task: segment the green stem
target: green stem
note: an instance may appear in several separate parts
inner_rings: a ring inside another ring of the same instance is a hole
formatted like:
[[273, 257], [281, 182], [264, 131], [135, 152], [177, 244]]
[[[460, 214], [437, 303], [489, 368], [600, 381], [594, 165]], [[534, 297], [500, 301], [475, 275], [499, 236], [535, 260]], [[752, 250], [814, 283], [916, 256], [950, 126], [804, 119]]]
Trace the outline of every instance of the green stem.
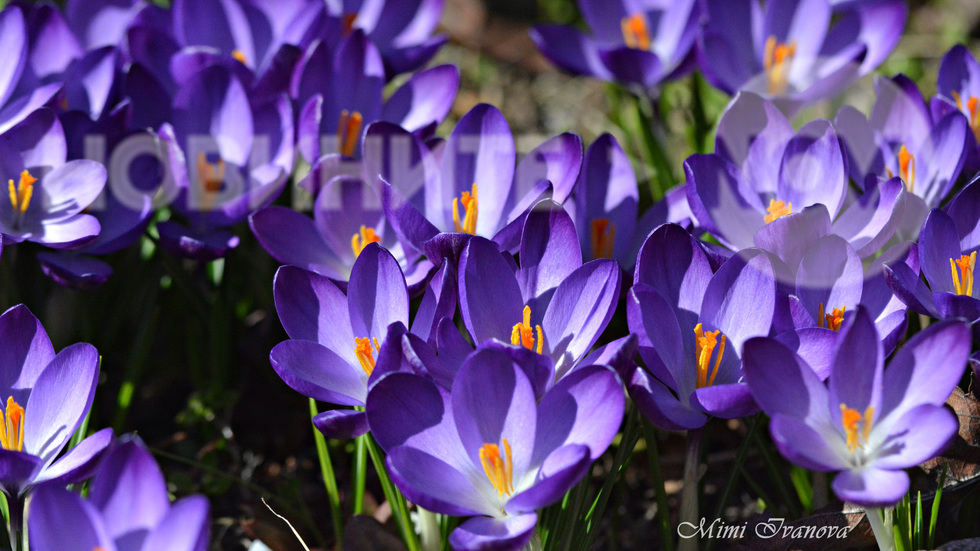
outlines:
[[[313, 431], [322, 474], [329, 503], [335, 536], [337, 542], [343, 541], [343, 530], [344, 526], [336, 478], [325, 437], [314, 426]], [[309, 406], [311, 419], [319, 414], [315, 399], [309, 398]]]
[[637, 120], [645, 149], [656, 173], [656, 177], [650, 180], [650, 189], [653, 200], [656, 201], [664, 197], [666, 191], [673, 187], [677, 182], [671, 169], [671, 165], [663, 146], [654, 134], [654, 127], [655, 119], [652, 107], [648, 98], [635, 97]]
[[886, 510], [887, 519], [882, 518], [882, 510], [878, 508], [872, 508], [870, 507], [865, 509], [866, 516], [871, 526], [880, 551], [895, 551], [892, 516], [893, 509]]
[[705, 85], [703, 78], [700, 74], [694, 74], [691, 79], [693, 134], [694, 148], [697, 153], [706, 153], [707, 138], [711, 130], [711, 126], [708, 121], [704, 105], [703, 89]]
[[366, 451], [366, 435], [362, 435], [355, 440], [354, 465], [353, 511], [355, 515], [363, 513], [367, 460]]
[[404, 498], [392, 482], [385, 467], [383, 453], [371, 435], [367, 435], [367, 448], [376, 471], [380, 480], [385, 495], [390, 505], [404, 543], [409, 551], [420, 551], [420, 545], [412, 524]]
[[[703, 431], [703, 427], [688, 431], [684, 470], [681, 506], [679, 524], [694, 526], [699, 526], [699, 507], [698, 503], [699, 483], [700, 451]], [[695, 551], [699, 548], [697, 534], [693, 537], [680, 540], [678, 547], [679, 551]]]
[[645, 418], [643, 422], [644, 435], [647, 447], [648, 461], [650, 463], [651, 475], [657, 502], [657, 518], [659, 522], [661, 531], [662, 547], [663, 551], [673, 551], [674, 546], [673, 539], [673, 531], [670, 524], [670, 518], [664, 478], [661, 465], [654, 426]]

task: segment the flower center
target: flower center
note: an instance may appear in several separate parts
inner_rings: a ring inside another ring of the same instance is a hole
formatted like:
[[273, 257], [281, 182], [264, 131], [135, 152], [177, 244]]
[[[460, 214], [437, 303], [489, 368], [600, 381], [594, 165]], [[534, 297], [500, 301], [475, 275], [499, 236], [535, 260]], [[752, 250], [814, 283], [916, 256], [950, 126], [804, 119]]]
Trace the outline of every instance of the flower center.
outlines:
[[[968, 255], [963, 255], [958, 259], [950, 259], [951, 270], [955, 293], [958, 295], [972, 296], [973, 292], [974, 272], [976, 261], [977, 252], [975, 251]], [[957, 273], [957, 268], [959, 268], [959, 276]]]
[[635, 13], [626, 17], [621, 20], [621, 28], [625, 44], [631, 49], [649, 50], [652, 43], [648, 22], [646, 17], [641, 13]]
[[236, 49], [231, 52], [231, 57], [235, 59], [244, 65], [247, 63], [247, 57], [243, 51]]
[[788, 215], [792, 213], [792, 203], [771, 199], [769, 205], [767, 208], [767, 214], [764, 218], [765, 223], [770, 223], [779, 218]]
[[511, 341], [513, 345], [520, 345], [530, 350], [535, 350], [538, 354], [542, 353], [544, 337], [542, 329], [540, 325], [536, 325], [537, 341], [535, 341], [534, 334], [530, 322], [531, 310], [529, 306], [525, 306], [523, 312], [523, 320], [513, 326], [511, 337]]
[[355, 22], [357, 18], [357, 13], [347, 13], [342, 16], [342, 35], [345, 37], [349, 35], [353, 31]]
[[378, 243], [382, 240], [376, 233], [374, 229], [361, 225], [359, 233], [354, 234], [351, 242], [352, 248], [355, 258], [358, 257], [362, 250], [370, 243]]
[[914, 189], [915, 171], [915, 160], [913, 155], [909, 153], [906, 146], [902, 145], [898, 154], [900, 174], [899, 175], [901, 179], [905, 182], [907, 190], [911, 193]]
[[[718, 338], [720, 330], [703, 332], [701, 322], [695, 326], [694, 330], [696, 337], [696, 352], [695, 352], [697, 367], [697, 388], [702, 388], [712, 386], [718, 371], [724, 353], [726, 341], [725, 335], [721, 335], [720, 342]], [[718, 353], [712, 370], [709, 378], [709, 369], [713, 353], [716, 347], [718, 348]]]
[[[472, 184], [472, 192], [462, 192], [461, 197], [453, 199], [453, 219], [455, 232], [475, 235], [478, 215], [478, 191], [476, 183]], [[465, 214], [461, 223], [459, 213], [459, 205], [461, 202], [465, 210]]]
[[372, 347], [372, 339], [367, 337], [361, 338], [355, 337], [355, 354], [362, 368], [367, 375], [371, 375], [376, 365], [375, 360], [374, 353], [381, 350], [376, 337], [373, 340], [373, 350]]
[[591, 221], [591, 249], [593, 258], [612, 258], [615, 233], [615, 225], [611, 223], [609, 219], [605, 218], [598, 218]]
[[842, 423], [847, 440], [846, 444], [849, 452], [853, 453], [855, 449], [863, 447], [859, 440], [859, 436], [866, 444], [872, 427], [874, 412], [873, 406], [868, 406], [865, 411], [863, 416], [856, 410], [849, 408], [843, 403], [840, 406], [842, 417]]
[[977, 141], [980, 142], [980, 100], [975, 96], [970, 96], [967, 101], [965, 110], [960, 95], [956, 90], [951, 92], [956, 102], [958, 109], [962, 112], [967, 115], [969, 121], [969, 125]]
[[836, 331], [840, 330], [846, 307], [836, 308], [833, 309], [832, 313], [825, 313], [824, 306], [822, 302], [818, 304], [818, 317], [817, 319], [818, 327], [827, 328]]
[[24, 214], [28, 208], [33, 194], [33, 187], [37, 179], [32, 176], [27, 170], [23, 170], [20, 175], [18, 184], [15, 187], [13, 179], [8, 179], [8, 188], [10, 201], [18, 221]]
[[509, 496], [513, 494], [513, 466], [511, 448], [506, 438], [502, 438], [502, 442], [505, 456], [501, 456], [500, 448], [497, 444], [486, 443], [481, 447], [479, 453], [482, 465], [488, 478], [500, 497], [505, 493]]
[[200, 152], [197, 158], [197, 170], [199, 183], [202, 189], [210, 194], [218, 193], [222, 188], [225, 176], [226, 166], [224, 161], [220, 157], [214, 165], [208, 161], [204, 153]]
[[766, 42], [763, 62], [767, 78], [769, 94], [776, 95], [783, 94], [787, 87], [789, 74], [796, 51], [796, 44], [794, 39], [787, 43], [779, 43], [774, 35], [770, 35]]
[[360, 135], [363, 122], [363, 117], [357, 110], [352, 113], [345, 109], [341, 113], [338, 123], [336, 132], [338, 143], [338, 152], [347, 157], [353, 157], [355, 152]]
[[7, 450], [18, 451], [23, 451], [25, 410], [10, 396], [7, 401], [5, 411], [1, 414], [2, 418], [0, 424], [0, 446]]

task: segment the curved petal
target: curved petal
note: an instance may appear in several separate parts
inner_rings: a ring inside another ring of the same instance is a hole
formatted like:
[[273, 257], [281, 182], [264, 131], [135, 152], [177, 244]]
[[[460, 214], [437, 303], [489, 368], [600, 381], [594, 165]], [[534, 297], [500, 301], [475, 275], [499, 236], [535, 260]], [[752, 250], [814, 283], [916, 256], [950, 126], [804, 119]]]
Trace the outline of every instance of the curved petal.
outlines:
[[737, 383], [733, 384], [720, 384], [696, 389], [692, 394], [691, 401], [693, 406], [711, 416], [728, 419], [742, 418], [757, 413], [760, 409], [754, 400], [748, 386], [744, 384]]
[[831, 220], [826, 206], [822, 204], [817, 204], [805, 208], [800, 212], [783, 216], [765, 225], [755, 234], [753, 242], [755, 246], [775, 254], [788, 266], [798, 267], [804, 253], [813, 242], [831, 232]]
[[468, 520], [450, 533], [449, 542], [452, 547], [460, 551], [501, 551], [524, 548], [531, 539], [537, 519], [536, 513], [530, 512], [516, 516], [510, 516], [500, 519], [489, 517], [476, 517]]
[[754, 191], [742, 180], [737, 167], [718, 155], [691, 155], [684, 164], [687, 181], [687, 196], [692, 212], [700, 224], [733, 249], [738, 250], [753, 246], [753, 237], [763, 225], [765, 208]]
[[0, 332], [4, 344], [0, 348], [0, 388], [20, 404], [26, 404], [28, 396], [38, 377], [47, 366], [55, 357], [54, 349], [48, 336], [41, 323], [24, 304], [20, 304], [9, 309], [0, 316]]
[[113, 271], [109, 265], [94, 258], [45, 252], [46, 253], [38, 253], [37, 258], [45, 275], [52, 279], [62, 286], [74, 289], [90, 290], [99, 287], [112, 275]]
[[836, 217], [842, 206], [846, 195], [848, 180], [842, 149], [836, 133], [828, 121], [818, 120], [807, 124], [787, 143], [780, 166], [779, 186], [775, 198], [796, 206], [795, 210], [819, 203], [826, 205], [832, 218]]
[[[28, 518], [31, 547], [40, 549], [114, 549], [113, 539], [107, 531], [100, 515], [92, 504], [82, 499], [80, 495], [51, 484], [40, 488], [34, 493], [31, 502], [31, 513]], [[66, 530], [65, 526], [71, 526], [71, 530]]]
[[613, 76], [599, 56], [599, 49], [594, 40], [577, 29], [566, 25], [537, 25], [530, 30], [530, 34], [538, 48], [549, 60], [560, 68], [574, 74], [589, 75], [605, 80], [612, 80]]
[[846, 319], [841, 329], [832, 369], [829, 379], [829, 406], [832, 417], [832, 424], [839, 426], [841, 415], [839, 408], [842, 404], [850, 409], [863, 413], [869, 407], [873, 407], [875, 411], [880, 411], [884, 358], [883, 347], [876, 329], [865, 308], [859, 307], [850, 319]]
[[367, 374], [327, 347], [312, 341], [295, 339], [280, 343], [270, 352], [270, 361], [276, 372], [289, 387], [306, 396], [330, 403], [351, 406], [363, 405], [367, 394]]
[[[940, 455], [957, 434], [958, 422], [956, 416], [942, 405], [923, 404], [906, 411], [902, 416], [887, 425], [887, 432], [881, 426], [872, 439], [877, 440], [875, 467], [885, 469], [901, 469], [913, 467]], [[879, 437], [879, 431], [886, 433]]]
[[367, 433], [370, 429], [367, 417], [364, 412], [356, 410], [337, 409], [323, 412], [315, 416], [312, 421], [315, 428], [328, 438], [333, 439], [352, 439]]
[[400, 322], [407, 325], [409, 318], [408, 291], [401, 268], [390, 252], [374, 242], [364, 247], [354, 264], [348, 289], [348, 305], [352, 330], [356, 336], [382, 338], [386, 335], [388, 327], [391, 323]]
[[590, 366], [574, 371], [562, 379], [547, 393], [538, 405], [538, 418], [532, 463], [543, 461], [553, 451], [567, 444], [580, 444], [587, 446], [591, 460], [597, 459], [609, 445], [621, 424], [625, 403], [622, 383], [614, 371], [605, 366]]
[[[467, 476], [445, 461], [423, 450], [408, 446], [399, 446], [389, 450], [386, 460], [386, 464], [393, 481], [410, 501], [434, 512], [456, 516], [488, 515], [499, 513], [494, 507], [475, 487], [473, 483]], [[484, 480], [486, 487], [490, 487], [490, 480]]]
[[840, 457], [836, 451], [817, 430], [803, 421], [792, 417], [777, 414], [770, 422], [770, 432], [774, 442], [782, 455], [794, 463], [814, 471], [823, 472], [847, 468], [848, 466]]
[[545, 507], [561, 500], [564, 495], [580, 480], [584, 477], [588, 470], [592, 460], [588, 447], [580, 444], [568, 444], [555, 450], [545, 458], [538, 471], [532, 486], [507, 500], [505, 511], [509, 513], [532, 512], [537, 509]]
[[835, 235], [828, 235], [814, 243], [803, 257], [798, 272], [796, 284], [796, 293], [802, 304], [814, 318], [820, 327], [829, 326], [823, 320], [818, 319], [820, 310], [829, 313], [838, 308], [854, 309], [861, 301], [864, 279], [863, 265], [855, 250], [843, 239]]
[[509, 336], [514, 325], [522, 320], [523, 302], [520, 289], [513, 270], [492, 242], [479, 238], [472, 238], [465, 247], [459, 262], [459, 298], [461, 314], [474, 343], [479, 343], [492, 338], [505, 339]]
[[771, 416], [786, 416], [802, 420], [814, 425], [828, 422], [827, 407], [828, 400], [826, 387], [810, 366], [791, 350], [777, 340], [765, 338], [754, 338], [747, 341], [743, 348], [743, 372], [748, 386], [757, 402], [765, 412]]
[[553, 201], [547, 200], [539, 203], [528, 213], [524, 221], [520, 249], [520, 267], [517, 272], [517, 278], [522, 290], [523, 300], [527, 303], [554, 289], [574, 271], [583, 264], [574, 224], [571, 218], [562, 207]]
[[293, 266], [283, 266], [276, 273], [273, 284], [276, 309], [281, 322], [289, 338], [316, 341], [343, 357], [349, 357], [344, 352], [350, 350], [350, 359], [354, 361], [353, 349], [355, 345], [353, 332], [351, 328], [346, 296], [337, 286], [326, 277]]
[[208, 500], [203, 496], [196, 495], [184, 498], [176, 502], [158, 526], [149, 534], [142, 547], [142, 551], [172, 551], [176, 549], [194, 551], [206, 551], [209, 540], [210, 516], [210, 506]]
[[957, 230], [952, 219], [945, 213], [935, 208], [930, 212], [922, 226], [922, 230], [919, 237], [920, 267], [933, 292], [955, 292], [951, 271], [951, 260], [959, 259], [961, 252]]
[[460, 78], [459, 69], [452, 65], [439, 65], [416, 73], [385, 102], [381, 116], [382, 120], [391, 121], [410, 131], [416, 131], [432, 123], [440, 123], [450, 111], [458, 90]]
[[610, 73], [616, 80], [651, 88], [657, 85], [664, 77], [664, 69], [660, 60], [656, 54], [650, 51], [642, 50], [626, 47], [617, 47], [608, 49], [600, 48], [598, 52], [599, 57]]
[[150, 453], [137, 438], [123, 443], [113, 449], [106, 457], [103, 470], [90, 484], [89, 501], [98, 508], [105, 519], [108, 530], [114, 539], [139, 529], [148, 531], [157, 526], [170, 508], [169, 496], [163, 474]]
[[634, 282], [651, 286], [667, 299], [670, 304], [680, 311], [695, 313], [700, 312], [705, 290], [713, 274], [710, 263], [698, 240], [680, 226], [673, 224], [666, 224], [659, 227], [648, 236], [640, 250], [636, 263]]
[[92, 476], [100, 466], [100, 463], [104, 452], [108, 450], [115, 440], [112, 428], [105, 428], [86, 438], [50, 465], [42, 470], [35, 480], [34, 483], [50, 482], [62, 485], [75, 484]]
[[837, 497], [843, 501], [867, 507], [882, 507], [893, 506], [907, 493], [909, 486], [909, 476], [902, 470], [888, 470], [876, 468], [868, 468], [860, 471], [843, 471], [835, 477], [832, 483], [832, 487]]
[[336, 279], [346, 280], [348, 269], [322, 238], [311, 219], [286, 207], [270, 206], [256, 212], [249, 219], [250, 228], [264, 249], [280, 263], [297, 266]]
[[726, 335], [733, 352], [737, 352], [748, 338], [768, 335], [775, 310], [776, 290], [775, 269], [768, 256], [760, 251], [750, 251], [733, 257], [720, 267], [706, 289], [700, 317], [712, 328], [720, 330]]
[[702, 427], [707, 422], [708, 416], [683, 405], [664, 384], [647, 374], [643, 369], [637, 368], [627, 385], [627, 389], [636, 406], [644, 416], [656, 425], [667, 430], [688, 430]]

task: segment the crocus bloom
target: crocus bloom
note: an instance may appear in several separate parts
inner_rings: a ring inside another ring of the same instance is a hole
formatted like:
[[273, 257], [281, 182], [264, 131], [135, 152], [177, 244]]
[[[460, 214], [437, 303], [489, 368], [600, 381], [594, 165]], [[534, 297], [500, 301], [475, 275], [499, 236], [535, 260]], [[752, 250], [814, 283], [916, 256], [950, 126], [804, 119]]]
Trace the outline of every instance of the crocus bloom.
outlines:
[[530, 540], [537, 518], [535, 510], [556, 502], [584, 476], [591, 462], [604, 452], [621, 424], [624, 402], [621, 383], [615, 372], [606, 366], [586, 366], [560, 381], [538, 401], [531, 381], [506, 351], [480, 348], [469, 356], [460, 368], [450, 392], [442, 389], [425, 376], [395, 372], [380, 379], [368, 394], [367, 411], [372, 433], [387, 454], [387, 466], [393, 480], [408, 499], [432, 511], [453, 516], [473, 516], [449, 535], [453, 549], [520, 549]]
[[37, 484], [51, 481], [66, 485], [89, 477], [95, 464], [112, 440], [112, 429], [105, 429], [87, 438], [62, 456], [62, 450], [79, 426], [91, 406], [98, 378], [99, 354], [90, 344], [80, 343], [67, 347], [56, 355], [44, 328], [25, 306], [19, 304], [0, 315], [0, 338], [4, 339], [0, 358], [0, 393], [4, 397], [0, 438], [0, 487], [8, 496], [8, 500], [20, 500]]
[[[338, 405], [362, 406], [376, 366], [377, 357], [392, 323], [408, 324], [408, 294], [404, 277], [394, 257], [375, 243], [369, 243], [354, 262], [346, 295], [326, 277], [291, 266], [280, 267], [274, 282], [274, 292], [279, 318], [290, 339], [274, 347], [269, 357], [275, 370], [291, 388], [307, 396]], [[428, 315], [420, 307], [414, 331], [428, 337], [432, 329], [417, 320], [428, 320], [432, 325], [455, 311], [455, 283], [447, 266], [436, 277], [429, 298], [423, 298]], [[323, 412], [313, 420], [317, 428], [331, 437], [355, 437], [369, 430], [362, 411], [342, 409]], [[444, 285], [450, 285], [448, 292], [444, 292]]]
[[886, 0], [856, 7], [844, 13], [832, 24], [832, 8], [830, 0], [769, 0], [763, 9], [757, 0], [706, 0], [707, 23], [699, 41], [699, 64], [706, 77], [715, 86], [733, 96], [739, 90], [752, 91], [770, 99], [784, 111], [792, 112], [804, 105], [832, 96], [860, 77], [870, 72], [883, 62], [899, 41], [907, 16], [907, 6], [903, 0]]
[[[19, 6], [14, 5], [5, 7], [0, 13], [0, 51], [4, 52], [3, 60], [0, 64], [0, 135], [23, 120], [40, 107], [51, 106], [57, 101], [62, 84], [55, 82], [44, 84], [40, 83], [29, 67], [31, 51], [29, 45], [28, 30], [24, 14]], [[52, 45], [55, 50], [61, 45]]]
[[898, 177], [879, 183], [848, 204], [848, 177], [844, 153], [834, 128], [825, 120], [812, 121], [794, 134], [792, 126], [773, 104], [754, 94], [742, 92], [729, 105], [719, 123], [715, 154], [690, 156], [685, 163], [688, 201], [698, 223], [734, 251], [753, 246], [775, 253], [791, 268], [798, 266], [801, 255], [811, 241], [832, 233], [842, 237], [854, 246], [862, 258], [870, 257], [892, 236], [898, 223], [897, 212], [906, 192]]
[[925, 283], [919, 277], [919, 272], [912, 267], [896, 263], [886, 264], [886, 276], [890, 287], [913, 311], [939, 319], [962, 317], [972, 322], [980, 319], [980, 286], [974, 285], [977, 251], [980, 247], [980, 183], [976, 179], [953, 199], [945, 211], [937, 209], [932, 210], [927, 217], [919, 235], [918, 252], [920, 259], [921, 272], [925, 277]]
[[90, 241], [100, 232], [100, 225], [96, 218], [83, 212], [100, 194], [106, 182], [106, 170], [101, 164], [88, 160], [77, 160], [66, 162], [66, 142], [62, 126], [51, 109], [38, 109], [5, 135], [5, 139], [0, 146], [0, 166], [7, 183], [6, 200], [0, 200], [0, 232], [7, 243], [34, 241], [53, 248], [66, 248], [77, 247]]
[[937, 84], [937, 94], [930, 103], [932, 116], [937, 120], [954, 110], [961, 112], [967, 119], [970, 132], [966, 135], [967, 166], [975, 171], [980, 165], [980, 65], [972, 53], [964, 45], [956, 45], [943, 58], [940, 66]]
[[699, 242], [678, 226], [667, 224], [656, 229], [644, 243], [636, 266], [635, 283], [627, 297], [627, 318], [631, 332], [639, 335], [639, 354], [650, 371], [634, 366], [623, 374], [630, 394], [642, 413], [657, 425], [672, 430], [694, 429], [703, 426], [709, 417], [739, 418], [758, 410], [743, 382], [740, 356], [742, 343], [750, 337], [769, 335], [776, 299], [775, 269], [768, 256], [758, 249], [750, 249], [730, 258], [714, 273], [709, 259]]
[[139, 440], [134, 438], [117, 446], [110, 452], [92, 481], [86, 498], [52, 484], [42, 486], [34, 493], [28, 518], [31, 548], [40, 551], [90, 551], [97, 549], [108, 551], [134, 550], [205, 551], [209, 544], [209, 504], [204, 496], [187, 496], [171, 505], [164, 477], [152, 456]]
[[540, 25], [530, 32], [542, 53], [560, 67], [575, 74], [587, 75], [637, 86], [649, 92], [661, 82], [681, 77], [692, 69], [692, 51], [699, 26], [700, 11], [696, 0], [669, 1], [657, 0], [621, 0], [610, 2], [591, 0], [580, 0], [578, 4], [586, 21], [593, 31], [595, 36], [589, 36], [572, 27], [555, 25]]
[[520, 248], [520, 268], [510, 262], [492, 241], [474, 237], [465, 247], [459, 262], [460, 312], [474, 344], [478, 344], [494, 338], [550, 357], [554, 361], [556, 377], [560, 379], [584, 357], [611, 319], [618, 299], [621, 279], [618, 263], [609, 259], [598, 259], [582, 264], [578, 241], [571, 218], [555, 203], [545, 202], [530, 211], [524, 224]]
[[870, 507], [892, 506], [908, 492], [909, 479], [904, 470], [936, 456], [957, 432], [957, 419], [943, 406], [965, 370], [970, 346], [969, 326], [960, 321], [948, 321], [931, 325], [905, 343], [885, 369], [882, 343], [867, 312], [860, 307], [850, 321], [846, 320], [835, 348], [828, 383], [824, 385], [806, 362], [780, 343], [770, 339], [751, 339], [744, 346], [745, 377], [759, 406], [772, 418], [769, 429], [779, 451], [792, 462], [814, 471], [840, 471], [831, 484], [836, 495], [843, 501]]

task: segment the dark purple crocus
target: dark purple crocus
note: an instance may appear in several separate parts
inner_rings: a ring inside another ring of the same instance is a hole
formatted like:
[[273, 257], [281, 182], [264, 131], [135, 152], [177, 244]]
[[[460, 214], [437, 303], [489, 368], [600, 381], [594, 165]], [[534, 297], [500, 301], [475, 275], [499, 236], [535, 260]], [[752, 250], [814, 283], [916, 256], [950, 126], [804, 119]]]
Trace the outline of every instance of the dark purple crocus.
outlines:
[[956, 45], [942, 58], [937, 81], [937, 95], [933, 97], [930, 103], [930, 110], [933, 118], [937, 120], [954, 111], [959, 111], [967, 119], [969, 130], [966, 137], [967, 158], [965, 167], [975, 172], [980, 166], [980, 65], [973, 54], [964, 45]]
[[783, 112], [793, 112], [805, 105], [832, 96], [882, 63], [898, 42], [905, 25], [908, 9], [904, 0], [886, 0], [854, 7], [832, 22], [832, 6], [830, 0], [769, 0], [764, 8], [758, 0], [706, 0], [705, 5], [707, 22], [698, 44], [699, 64], [707, 79], [715, 86], [732, 95], [741, 90], [754, 92], [772, 100]]
[[29, 521], [31, 548], [40, 551], [90, 551], [97, 549], [108, 551], [205, 551], [209, 544], [209, 502], [201, 495], [184, 497], [171, 504], [163, 474], [150, 453], [137, 437], [117, 446], [110, 452], [90, 484], [86, 498], [53, 484], [44, 485], [35, 491], [30, 508]]
[[578, 4], [586, 21], [594, 33], [591, 37], [570, 26], [542, 25], [534, 28], [530, 33], [543, 54], [562, 69], [574, 73], [633, 85], [651, 94], [661, 82], [677, 79], [693, 69], [693, 48], [700, 25], [701, 10], [696, 0], [667, 1], [661, 0], [619, 0], [612, 2], [596, 0], [579, 0]]
[[899, 263], [887, 263], [885, 273], [889, 285], [894, 292], [913, 311], [939, 319], [958, 317], [974, 322], [980, 318], [980, 286], [974, 285], [977, 252], [980, 248], [980, 183], [975, 179], [953, 199], [946, 210], [934, 209], [928, 215], [919, 234], [918, 251], [923, 281], [918, 270]]
[[46, 108], [35, 111], [12, 129], [0, 136], [0, 172], [7, 181], [7, 193], [4, 200], [0, 200], [0, 230], [6, 243], [33, 241], [57, 249], [77, 247], [89, 242], [99, 234], [100, 224], [96, 218], [83, 212], [101, 193], [106, 182], [106, 169], [99, 163], [88, 160], [75, 160], [66, 162], [67, 148], [63, 127], [52, 110]]
[[377, 123], [368, 129], [364, 162], [368, 175], [381, 186], [384, 208], [389, 222], [402, 241], [425, 253], [430, 259], [445, 257], [456, 259], [469, 236], [476, 235], [493, 239], [507, 250], [517, 250], [524, 216], [531, 206], [548, 196], [561, 205], [571, 192], [581, 167], [582, 141], [576, 134], [565, 133], [548, 140], [530, 152], [515, 166], [515, 147], [509, 125], [497, 108], [482, 103], [469, 111], [458, 123], [448, 141], [436, 145], [436, 151], [432, 151], [408, 131], [387, 123]]
[[520, 243], [520, 267], [515, 266], [510, 253], [503, 252], [491, 241], [475, 237], [464, 248], [459, 264], [459, 293], [462, 318], [475, 345], [493, 339], [532, 350], [553, 360], [556, 381], [572, 370], [589, 351], [609, 322], [618, 300], [621, 278], [619, 265], [611, 259], [598, 259], [582, 264], [578, 240], [570, 217], [557, 205], [551, 202], [543, 202], [530, 211], [526, 218]]
[[300, 267], [323, 275], [344, 286], [351, 276], [352, 267], [361, 251], [370, 243], [378, 243], [393, 254], [404, 273], [412, 295], [421, 292], [434, 266], [411, 248], [403, 247], [386, 223], [379, 198], [374, 187], [357, 178], [338, 176], [328, 182], [314, 202], [312, 219], [287, 207], [271, 206], [254, 213], [249, 219], [250, 227], [263, 248], [281, 263]]
[[857, 198], [849, 197], [845, 155], [835, 130], [827, 120], [812, 121], [794, 133], [792, 126], [773, 104], [754, 94], [741, 92], [727, 108], [720, 121], [716, 141], [716, 154], [693, 155], [685, 162], [688, 201], [698, 223], [734, 251], [754, 246], [775, 253], [790, 267], [798, 266], [802, 253], [811, 242], [827, 234], [839, 235], [853, 245], [863, 259], [878, 251], [895, 231], [906, 191], [898, 177], [877, 183]]
[[105, 429], [85, 439], [62, 456], [63, 448], [81, 424], [92, 403], [98, 379], [99, 355], [95, 348], [85, 343], [74, 344], [55, 354], [51, 343], [42, 325], [24, 305], [18, 305], [0, 315], [0, 336], [3, 340], [0, 356], [0, 394], [4, 397], [2, 406], [3, 427], [0, 431], [0, 488], [8, 495], [8, 501], [21, 501], [34, 486], [43, 482], [74, 483], [90, 476], [95, 464], [113, 439], [112, 429]]
[[[270, 360], [277, 373], [290, 387], [304, 395], [326, 402], [346, 406], [363, 406], [379, 353], [388, 334], [388, 326], [396, 322], [407, 326], [409, 316], [408, 293], [404, 277], [393, 256], [374, 242], [366, 246], [354, 264], [346, 294], [326, 277], [291, 266], [280, 267], [275, 277], [274, 292], [279, 319], [290, 338], [272, 349]], [[444, 317], [451, 317], [456, 308], [455, 284], [450, 268], [447, 264], [436, 276], [417, 314], [413, 331], [428, 339], [433, 327]], [[361, 435], [369, 429], [362, 410], [336, 409], [319, 414], [314, 420], [315, 426], [331, 438], [349, 438]]]
[[395, 372], [380, 379], [368, 394], [367, 411], [372, 433], [387, 455], [386, 464], [394, 482], [409, 500], [439, 514], [472, 517], [452, 532], [448, 541], [457, 550], [485, 549], [518, 550], [528, 543], [537, 521], [536, 510], [556, 502], [584, 476], [589, 466], [608, 446], [621, 424], [625, 404], [620, 379], [612, 369], [604, 366], [585, 366], [559, 382], [538, 401], [533, 384], [505, 350], [481, 347], [466, 358], [449, 392], [422, 375]]
[[749, 249], [728, 259], [713, 273], [711, 260], [698, 241], [677, 225], [659, 226], [644, 243], [637, 262], [634, 285], [627, 296], [627, 317], [631, 333], [639, 335], [639, 353], [647, 369], [634, 366], [623, 374], [630, 394], [642, 413], [657, 425], [670, 430], [696, 429], [703, 426], [710, 417], [737, 418], [752, 414], [758, 409], [742, 379], [741, 345], [750, 337], [769, 335], [777, 299], [775, 269], [769, 257], [759, 249]]
[[297, 141], [299, 150], [312, 165], [323, 155], [338, 154], [348, 158], [359, 156], [360, 144], [364, 131], [369, 124], [381, 120], [396, 124], [412, 132], [434, 127], [448, 114], [459, 86], [459, 72], [454, 66], [443, 65], [417, 72], [387, 100], [383, 102], [385, 75], [380, 52], [361, 30], [353, 32], [334, 49], [322, 41], [314, 41], [297, 64], [291, 80], [290, 93], [298, 105]]
[[168, 144], [170, 168], [178, 193], [172, 207], [187, 220], [187, 226], [169, 221], [158, 224], [161, 244], [174, 254], [205, 261], [221, 257], [238, 244], [238, 237], [225, 228], [245, 220], [251, 213], [271, 203], [282, 191], [293, 166], [293, 124], [290, 103], [285, 93], [269, 104], [253, 105], [245, 88], [235, 75], [222, 65], [214, 65], [198, 72], [182, 87], [173, 101], [174, 124], [165, 124], [159, 133]]
[[861, 307], [845, 323], [835, 347], [828, 383], [823, 383], [804, 359], [782, 344], [772, 339], [751, 339], [745, 343], [743, 356], [746, 381], [760, 407], [771, 417], [770, 431], [779, 451], [792, 462], [810, 470], [839, 472], [832, 483], [835, 494], [843, 501], [870, 507], [892, 506], [908, 492], [909, 479], [904, 469], [920, 464], [940, 453], [957, 432], [957, 418], [943, 406], [964, 372], [970, 348], [970, 328], [960, 320], [935, 323], [907, 341], [885, 369], [882, 342], [868, 313]]
[[875, 82], [877, 97], [869, 119], [852, 107], [846, 106], [839, 111], [835, 123], [847, 153], [850, 175], [857, 183], [874, 186], [878, 178], [901, 177], [908, 193], [900, 224], [906, 235], [914, 238], [929, 208], [935, 208], [943, 201], [956, 182], [966, 157], [968, 128], [967, 120], [959, 111], [953, 110], [940, 117], [932, 115], [915, 83], [902, 74], [891, 78], [878, 78]]

